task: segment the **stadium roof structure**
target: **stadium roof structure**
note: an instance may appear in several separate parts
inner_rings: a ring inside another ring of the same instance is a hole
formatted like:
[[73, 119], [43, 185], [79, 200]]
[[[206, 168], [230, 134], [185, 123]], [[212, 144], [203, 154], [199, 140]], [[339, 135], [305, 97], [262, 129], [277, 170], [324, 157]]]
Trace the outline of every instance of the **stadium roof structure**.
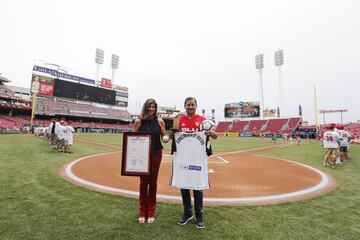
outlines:
[[2, 77], [0, 72], [0, 85], [3, 85], [4, 82], [7, 83], [11, 81], [7, 78], [3, 76]]
[[30, 89], [28, 88], [13, 86], [11, 86], [7, 85], [6, 88], [14, 92], [19, 93], [28, 94], [29, 96], [30, 92]]
[[339, 113], [343, 112], [347, 112], [349, 110], [345, 109], [338, 109], [334, 110], [320, 110], [319, 113], [336, 113], [341, 112]]

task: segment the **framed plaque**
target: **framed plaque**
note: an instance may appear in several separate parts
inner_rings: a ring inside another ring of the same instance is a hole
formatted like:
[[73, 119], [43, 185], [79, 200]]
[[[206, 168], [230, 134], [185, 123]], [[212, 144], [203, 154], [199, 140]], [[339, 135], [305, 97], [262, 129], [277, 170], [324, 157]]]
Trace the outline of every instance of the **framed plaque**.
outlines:
[[121, 175], [126, 176], [144, 176], [151, 175], [152, 163], [152, 133], [136, 132], [124, 132], [123, 135], [122, 163], [121, 171]]

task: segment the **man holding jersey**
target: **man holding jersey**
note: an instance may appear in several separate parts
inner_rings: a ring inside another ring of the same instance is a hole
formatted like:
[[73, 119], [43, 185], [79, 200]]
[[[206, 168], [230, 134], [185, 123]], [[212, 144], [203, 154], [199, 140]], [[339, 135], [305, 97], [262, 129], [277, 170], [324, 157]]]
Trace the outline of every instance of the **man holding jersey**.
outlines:
[[[183, 216], [178, 220], [178, 225], [186, 225], [188, 221], [193, 220], [193, 215], [190, 192], [190, 189], [193, 189], [194, 201], [195, 207], [196, 227], [200, 229], [205, 227], [204, 221], [203, 198], [203, 189], [208, 188], [208, 179], [205, 179], [205, 187], [199, 186], [201, 187], [181, 188], [181, 192], [183, 204], [184, 212]], [[206, 119], [201, 116], [196, 114], [197, 103], [196, 99], [192, 97], [185, 98], [184, 106], [186, 110], [186, 114], [180, 116], [179, 120], [179, 124], [178, 128], [180, 133], [182, 132], [191, 133], [199, 132], [200, 124]], [[216, 140], [217, 136], [216, 131], [210, 130], [205, 132], [205, 138], [200, 137], [202, 133], [195, 137], [200, 141], [199, 148], [204, 147], [204, 154], [199, 158], [204, 157], [203, 163], [194, 163], [196, 159], [187, 159], [190, 164], [183, 167], [190, 172], [191, 170], [196, 171], [201, 169], [206, 170], [203, 174], [204, 176], [199, 177], [207, 178], [207, 166], [206, 146], [204, 146], [204, 142], [202, 139], [206, 139], [206, 135]], [[174, 179], [173, 175], [172, 184], [173, 186], [177, 186], [176, 183], [181, 182], [181, 179]], [[183, 153], [180, 151], [187, 151], [182, 149], [177, 149], [177, 155], [181, 155]], [[203, 179], [193, 179], [196, 181], [203, 183]], [[170, 137], [175, 140], [173, 132]], [[195, 135], [186, 135], [191, 137]], [[178, 142], [182, 139], [178, 138]], [[193, 145], [192, 147], [197, 146]]]

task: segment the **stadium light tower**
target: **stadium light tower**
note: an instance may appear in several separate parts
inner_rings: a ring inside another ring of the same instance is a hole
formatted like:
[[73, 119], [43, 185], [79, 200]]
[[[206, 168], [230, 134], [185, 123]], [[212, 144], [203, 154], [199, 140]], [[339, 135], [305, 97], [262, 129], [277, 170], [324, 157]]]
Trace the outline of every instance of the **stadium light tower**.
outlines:
[[119, 56], [118, 56], [114, 54], [112, 54], [112, 61], [111, 61], [112, 75], [111, 80], [114, 84], [115, 76], [115, 72], [117, 68], [118, 70], [119, 62]]
[[255, 56], [255, 62], [257, 71], [258, 69], [259, 79], [259, 86], [260, 104], [260, 118], [263, 119], [264, 104], [263, 89], [262, 73], [262, 69], [264, 68], [263, 54], [259, 54]]
[[[284, 116], [285, 109], [284, 108], [284, 89], [282, 75], [282, 66], [284, 63], [284, 57], [283, 50], [277, 50], [279, 51], [275, 51], [274, 55], [275, 61], [275, 66], [279, 67], [278, 68], [278, 88], [279, 93], [278, 98], [278, 106], [283, 116]], [[278, 116], [281, 117], [281, 116], [282, 115]]]
[[102, 50], [98, 48], [96, 48], [96, 54], [95, 58], [96, 68], [96, 79], [95, 79], [98, 84], [99, 81], [99, 72], [100, 64], [103, 64], [104, 60], [104, 50]]

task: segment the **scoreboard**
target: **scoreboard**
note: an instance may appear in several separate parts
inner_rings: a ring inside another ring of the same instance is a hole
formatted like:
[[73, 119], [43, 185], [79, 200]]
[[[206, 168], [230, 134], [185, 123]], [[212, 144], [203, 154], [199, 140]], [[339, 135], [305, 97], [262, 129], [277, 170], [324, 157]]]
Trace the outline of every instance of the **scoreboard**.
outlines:
[[111, 105], [115, 105], [116, 93], [114, 90], [106, 89], [93, 86], [66, 81], [58, 79], [55, 79], [54, 84], [54, 89], [53, 96], [61, 97], [79, 100], [86, 101], [94, 102]]

